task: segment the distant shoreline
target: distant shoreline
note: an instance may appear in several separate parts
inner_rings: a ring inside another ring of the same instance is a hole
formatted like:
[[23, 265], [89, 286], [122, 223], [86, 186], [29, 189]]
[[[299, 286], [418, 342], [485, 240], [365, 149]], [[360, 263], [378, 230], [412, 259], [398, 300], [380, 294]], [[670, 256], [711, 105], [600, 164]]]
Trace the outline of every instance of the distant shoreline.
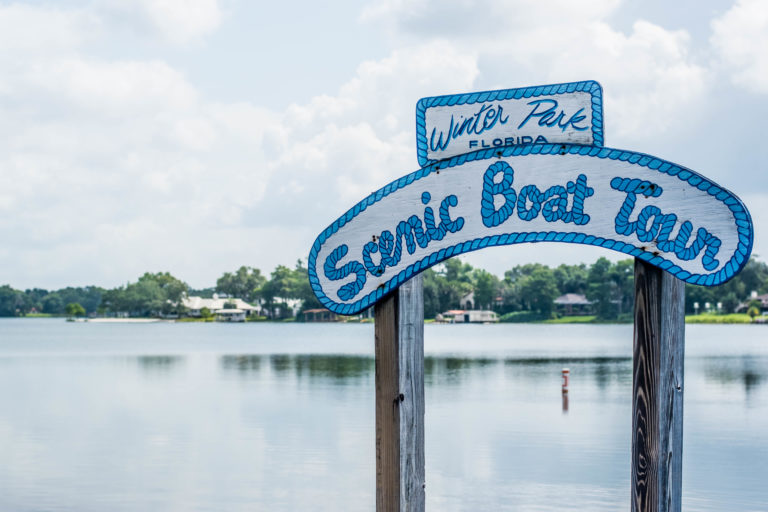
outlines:
[[[169, 323], [173, 323], [176, 321], [171, 320], [152, 318], [89, 318], [84, 321], [95, 323], [162, 323], [160, 322]], [[79, 319], [74, 320], [79, 322]]]
[[[768, 321], [758, 316], [755, 322], [747, 314], [728, 314], [724, 315], [706, 314], [686, 315], [685, 320], [686, 324], [753, 324], [768, 325]], [[70, 320], [76, 322], [105, 323], [112, 324], [127, 323], [136, 324], [159, 323], [213, 323], [213, 320], [206, 320], [195, 318], [172, 319], [135, 317], [129, 318], [108, 318], [104, 317], [88, 318], [79, 317]], [[574, 316], [547, 320], [512, 322], [495, 322], [499, 324], [546, 324], [553, 325], [557, 324], [608, 325], [624, 325], [629, 324], [633, 322], [601, 321], [592, 316]], [[218, 323], [266, 323], [275, 324], [300, 323], [321, 324], [326, 322], [299, 322], [293, 319], [283, 320], [263, 320], [243, 322], [214, 322]], [[34, 314], [23, 316], [6, 318], [59, 319], [69, 319], [65, 316], [59, 315]], [[360, 320], [356, 319], [347, 321], [329, 322], [330, 323], [347, 323], [351, 324], [368, 323], [373, 323], [373, 319], [366, 319]], [[436, 322], [432, 319], [426, 319], [425, 324], [454, 325], [463, 325], [462, 323], [454, 324], [442, 322]]]

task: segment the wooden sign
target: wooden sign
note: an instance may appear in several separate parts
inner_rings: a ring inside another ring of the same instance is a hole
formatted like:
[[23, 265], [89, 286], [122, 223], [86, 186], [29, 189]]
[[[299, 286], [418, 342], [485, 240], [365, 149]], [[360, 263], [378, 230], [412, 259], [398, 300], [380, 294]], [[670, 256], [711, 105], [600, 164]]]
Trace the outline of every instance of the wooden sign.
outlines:
[[417, 155], [420, 166], [458, 155], [485, 149], [536, 143], [569, 143], [603, 145], [603, 126], [602, 89], [595, 80], [570, 83], [423, 98], [417, 103], [416, 112]]
[[354, 314], [368, 307], [419, 272], [453, 256], [486, 247], [524, 243], [559, 242], [599, 246], [640, 258], [690, 283], [709, 286], [722, 283], [737, 273], [750, 257], [754, 229], [747, 209], [735, 195], [691, 170], [646, 154], [594, 146], [561, 144], [538, 144], [485, 150], [459, 156], [424, 167], [393, 182], [368, 196], [323, 231], [313, 244], [308, 261], [310, 284], [324, 306], [339, 314]]

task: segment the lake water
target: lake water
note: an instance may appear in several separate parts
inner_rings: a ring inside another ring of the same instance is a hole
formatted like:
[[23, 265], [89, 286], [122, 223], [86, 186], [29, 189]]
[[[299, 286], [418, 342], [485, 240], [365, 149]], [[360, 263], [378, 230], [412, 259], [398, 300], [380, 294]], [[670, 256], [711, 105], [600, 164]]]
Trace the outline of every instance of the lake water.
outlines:
[[[124, 324], [68, 323], [59, 319], [0, 319], [0, 511], [374, 511], [375, 496], [373, 328], [372, 324]], [[426, 502], [430, 511], [562, 510], [629, 510], [631, 425], [631, 326], [507, 325], [426, 325]], [[683, 509], [687, 511], [768, 511], [768, 327], [745, 325], [689, 325], [686, 331]], [[570, 368], [571, 380], [567, 412], [561, 394], [561, 369]]]

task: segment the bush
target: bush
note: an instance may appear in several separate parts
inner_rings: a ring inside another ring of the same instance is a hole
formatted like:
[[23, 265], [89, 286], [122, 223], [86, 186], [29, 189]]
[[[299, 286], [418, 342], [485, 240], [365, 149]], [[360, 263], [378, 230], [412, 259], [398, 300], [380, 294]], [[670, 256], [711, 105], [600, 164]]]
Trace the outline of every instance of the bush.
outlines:
[[716, 314], [710, 314], [690, 315], [685, 318], [686, 323], [697, 324], [722, 324], [745, 323], [752, 323], [752, 318], [748, 315], [735, 313], [733, 314], [718, 315]]
[[84, 316], [86, 313], [85, 309], [78, 303], [68, 303], [65, 308], [66, 314], [71, 317], [76, 316]]
[[541, 322], [549, 319], [549, 315], [537, 312], [529, 311], [519, 311], [515, 312], [512, 312], [502, 315], [499, 320], [501, 322], [515, 323], [536, 322]]

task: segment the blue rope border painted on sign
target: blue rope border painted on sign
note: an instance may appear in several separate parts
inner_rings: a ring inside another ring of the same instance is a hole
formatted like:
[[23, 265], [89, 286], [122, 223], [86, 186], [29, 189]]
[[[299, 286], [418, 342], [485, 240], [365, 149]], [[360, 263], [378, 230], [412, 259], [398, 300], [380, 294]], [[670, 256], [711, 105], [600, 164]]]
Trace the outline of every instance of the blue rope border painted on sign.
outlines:
[[[699, 285], [712, 286], [725, 282], [738, 272], [747, 262], [753, 246], [754, 236], [750, 214], [741, 201], [733, 194], [691, 170], [652, 156], [636, 152], [601, 147], [569, 144], [535, 144], [485, 150], [459, 155], [447, 160], [433, 163], [388, 184], [360, 202], [324, 230], [316, 239], [311, 249], [308, 260], [309, 281], [314, 292], [324, 306], [335, 313], [346, 315], [354, 314], [370, 306], [419, 272], [453, 256], [487, 247], [532, 242], [568, 242], [602, 247], [624, 253], [646, 261], [663, 269], [686, 282]], [[327, 239], [371, 205], [398, 190], [437, 171], [461, 165], [466, 162], [529, 154], [534, 155], [562, 155], [573, 154], [628, 162], [678, 178], [718, 199], [733, 213], [738, 233], [738, 244], [734, 256], [715, 274], [692, 274], [682, 269], [670, 261], [629, 244], [577, 232], [514, 232], [473, 239], [442, 249], [423, 258], [400, 272], [382, 286], [356, 302], [348, 304], [339, 303], [323, 294], [316, 271], [316, 260], [320, 249]]]
[[547, 95], [565, 94], [576, 92], [587, 92], [591, 94], [592, 110], [592, 133], [595, 146], [604, 146], [604, 125], [602, 103], [602, 88], [598, 82], [590, 80], [586, 81], [519, 88], [430, 97], [423, 98], [418, 101], [416, 107], [416, 130], [417, 156], [419, 165], [426, 166], [436, 161], [427, 158], [427, 140], [425, 120], [426, 108], [438, 106], [448, 106], [478, 103], [499, 100], [529, 98]]

